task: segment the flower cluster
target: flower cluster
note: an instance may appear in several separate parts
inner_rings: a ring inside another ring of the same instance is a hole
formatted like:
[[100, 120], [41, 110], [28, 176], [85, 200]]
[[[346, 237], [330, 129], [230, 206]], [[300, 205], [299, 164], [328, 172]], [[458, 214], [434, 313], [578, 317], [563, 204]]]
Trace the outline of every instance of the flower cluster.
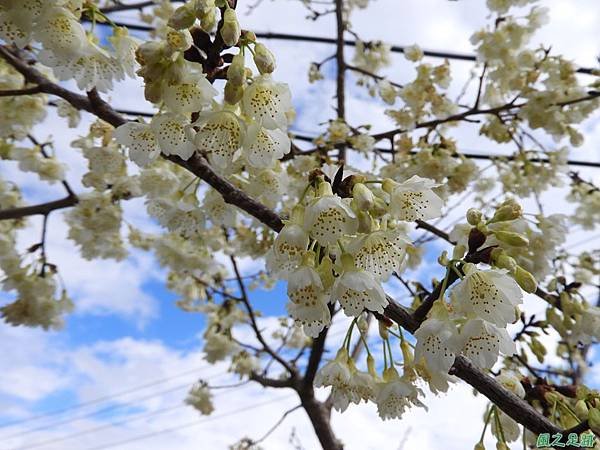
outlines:
[[[72, 304], [64, 289], [59, 289], [55, 266], [46, 261], [44, 241], [29, 248], [24, 257], [15, 249], [16, 229], [24, 225], [14, 221], [1, 221], [0, 226], [0, 269], [3, 274], [1, 285], [4, 291], [16, 291], [16, 298], [13, 302], [0, 307], [0, 316], [8, 323], [14, 325], [39, 326], [45, 329], [62, 327], [63, 322], [62, 315], [72, 310]], [[0, 179], [0, 210], [12, 208], [20, 206], [21, 202], [19, 191]]]
[[268, 269], [276, 276], [288, 280], [288, 312], [304, 329], [309, 336], [316, 337], [330, 322], [330, 305], [339, 302], [347, 316], [358, 316], [365, 310], [382, 312], [388, 302], [381, 285], [393, 273], [401, 270], [409, 241], [398, 221], [408, 222], [439, 217], [443, 201], [432, 190], [436, 185], [433, 181], [415, 176], [401, 183], [388, 179], [379, 182], [380, 188], [369, 188], [372, 184], [364, 184], [359, 176], [349, 176], [343, 183], [347, 189], [344, 198], [333, 192], [331, 184], [321, 176], [305, 190], [312, 193], [293, 209], [292, 215], [276, 238], [267, 260]]
[[[0, 138], [10, 138], [23, 139], [35, 124], [41, 122], [46, 116], [45, 106], [46, 104], [46, 97], [42, 94], [37, 94], [33, 95], [28, 95], [0, 97], [0, 114], [3, 119], [0, 123]], [[16, 90], [31, 87], [24, 80], [23, 76], [1, 58], [0, 61], [0, 90]], [[2, 20], [0, 14], [0, 31]]]
[[102, 47], [93, 33], [87, 32], [80, 22], [81, 15], [85, 14], [95, 20], [103, 20], [103, 15], [94, 4], [83, 6], [81, 2], [65, 2], [57, 0], [48, 1], [34, 0], [19, 1], [12, 0], [3, 3], [0, 9], [0, 37], [23, 48], [32, 41], [40, 43], [42, 47], [37, 56], [41, 63], [52, 68], [55, 76], [61, 80], [75, 79], [80, 89], [88, 91], [95, 88], [103, 92], [112, 89], [114, 81], [123, 80], [126, 75], [133, 76], [133, 55], [138, 44], [137, 40], [129, 35], [126, 28], [114, 27], [113, 34], [109, 39], [112, 48]]

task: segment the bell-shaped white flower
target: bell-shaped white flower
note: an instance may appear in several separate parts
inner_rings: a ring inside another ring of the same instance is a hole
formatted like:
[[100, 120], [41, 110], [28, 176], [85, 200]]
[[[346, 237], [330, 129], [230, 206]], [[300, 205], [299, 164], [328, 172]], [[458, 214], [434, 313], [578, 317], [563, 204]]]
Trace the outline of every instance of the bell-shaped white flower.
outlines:
[[202, 207], [208, 217], [213, 224], [221, 225], [227, 227], [234, 227], [236, 224], [237, 212], [237, 208], [232, 208], [231, 205], [227, 204], [220, 193], [214, 189], [210, 189], [206, 194], [203, 201]]
[[135, 77], [135, 67], [136, 62], [135, 53], [141, 42], [137, 38], [130, 36], [126, 27], [113, 27], [113, 36], [108, 38], [115, 50], [116, 61], [120, 64], [122, 71], [132, 78]]
[[304, 227], [309, 232], [310, 236], [323, 246], [334, 244], [342, 237], [347, 234], [355, 234], [358, 225], [356, 215], [348, 205], [338, 196], [333, 194], [329, 183], [325, 182], [321, 182], [319, 186], [319, 191], [317, 197], [307, 206], [304, 219]]
[[343, 272], [335, 281], [332, 288], [332, 301], [339, 301], [346, 315], [351, 316], [357, 316], [365, 310], [374, 311], [383, 313], [384, 308], [388, 305], [388, 301], [381, 285], [370, 273], [356, 267], [353, 260], [352, 256], [348, 254], [343, 254], [341, 258], [343, 266]]
[[76, 54], [60, 53], [56, 53], [52, 51], [42, 50], [38, 55], [40, 62], [52, 68], [55, 75], [61, 81], [75, 79], [79, 89], [88, 91], [94, 88], [101, 92], [109, 92], [113, 87], [114, 80], [122, 80], [126, 77], [122, 68], [114, 57], [91, 40], [86, 39], [85, 43]]
[[72, 12], [66, 8], [58, 6], [54, 6], [46, 9], [41, 14], [33, 31], [35, 38], [42, 43], [45, 49], [49, 50], [58, 55], [69, 56], [77, 56], [87, 43], [87, 38], [83, 27]]
[[193, 125], [198, 126], [199, 129], [194, 138], [194, 142], [198, 149], [209, 152], [209, 159], [212, 164], [219, 168], [223, 169], [230, 165], [234, 158], [235, 153], [240, 149], [244, 136], [245, 132], [243, 124], [236, 114], [228, 110], [221, 110], [219, 111], [201, 113], [199, 118]]
[[192, 156], [196, 149], [193, 143], [189, 138], [185, 128], [189, 126], [188, 119], [184, 116], [171, 113], [156, 114], [152, 120], [150, 125], [156, 135], [157, 141], [162, 151], [166, 155], [176, 155], [185, 160], [187, 160]]
[[166, 85], [164, 89], [163, 98], [166, 105], [171, 111], [178, 113], [188, 113], [197, 112], [210, 105], [211, 100], [219, 93], [207, 79], [205, 75], [198, 69], [194, 70], [192, 64], [189, 63], [191, 71], [186, 72], [183, 79], [180, 84], [170, 85]]
[[519, 378], [513, 373], [509, 371], [505, 370], [501, 370], [501, 372], [497, 377], [496, 375], [496, 380], [502, 384], [502, 386], [516, 395], [521, 398], [525, 398], [526, 394], [525, 390]]
[[495, 364], [500, 353], [510, 357], [516, 352], [516, 348], [515, 344], [506, 330], [498, 327], [481, 319], [474, 319], [465, 323], [460, 331], [458, 341], [460, 344], [462, 354], [479, 367], [483, 369], [489, 369]]
[[277, 236], [274, 241], [272, 251], [272, 257], [267, 261], [269, 272], [284, 278], [299, 265], [306, 250], [309, 244], [309, 238], [308, 233], [304, 230], [300, 224], [303, 217], [303, 208], [297, 207], [292, 211], [292, 216], [290, 221], [286, 223]]
[[347, 362], [350, 368], [351, 376], [348, 382], [343, 385], [333, 386], [331, 394], [334, 409], [340, 412], [344, 412], [351, 403], [358, 404], [364, 400], [365, 402], [374, 400], [377, 392], [377, 386], [375, 378], [369, 373], [360, 371], [356, 368], [352, 358], [348, 358]]
[[302, 324], [305, 334], [311, 337], [316, 338], [325, 326], [328, 326], [331, 320], [326, 293], [322, 282], [319, 275], [313, 266], [314, 262], [314, 254], [310, 253], [306, 253], [304, 257], [304, 263], [289, 275], [287, 293], [290, 301], [286, 305], [287, 310], [290, 315], [297, 323]]
[[348, 385], [352, 376], [350, 367], [348, 363], [349, 356], [347, 350], [343, 346], [337, 353], [335, 359], [329, 362], [319, 369], [315, 377], [314, 384], [317, 387], [326, 387], [330, 386], [339, 387], [344, 387]]
[[242, 109], [244, 114], [262, 124], [262, 126], [268, 129], [273, 129], [278, 128], [286, 131], [288, 125], [288, 115], [292, 110], [291, 96], [289, 88], [287, 84], [274, 82], [269, 73], [256, 77], [251, 85], [245, 89], [242, 101]]
[[246, 158], [251, 165], [258, 168], [270, 168], [276, 160], [281, 158], [290, 151], [291, 143], [287, 133], [279, 129], [268, 129], [261, 126], [256, 122], [248, 127], [247, 133], [243, 145]]
[[424, 178], [415, 175], [402, 183], [397, 183], [390, 179], [386, 179], [383, 184], [383, 189], [390, 194], [390, 212], [392, 216], [400, 220], [405, 221], [427, 220], [441, 216], [443, 204], [442, 199], [431, 189], [439, 185], [432, 180]]
[[376, 279], [386, 281], [393, 272], [400, 273], [406, 254], [406, 248], [410, 243], [409, 239], [399, 229], [393, 230], [380, 229], [367, 234], [361, 235], [357, 238], [352, 240], [348, 245], [348, 251], [353, 254], [355, 263], [357, 267], [371, 273]]
[[472, 314], [496, 325], [502, 327], [516, 320], [515, 307], [522, 302], [522, 292], [515, 280], [507, 275], [507, 271], [494, 269], [483, 271], [468, 263], [464, 268], [466, 275], [452, 290], [452, 300], [456, 310], [467, 315]]
[[0, 4], [0, 37], [8, 43], [14, 43], [21, 49], [30, 42], [32, 32], [41, 14], [47, 5], [44, 4], [43, 0], [3, 0]]
[[379, 384], [376, 399], [378, 413], [381, 419], [385, 420], [395, 418], [400, 418], [406, 409], [411, 406], [417, 406], [426, 407], [418, 398], [420, 391], [410, 382], [401, 378], [395, 368], [391, 367], [384, 371], [384, 382]]
[[452, 322], [436, 318], [429, 318], [422, 323], [414, 335], [417, 339], [414, 356], [416, 362], [424, 360], [429, 372], [447, 373], [454, 362], [456, 354], [460, 352], [460, 347], [457, 341], [458, 334], [456, 328]]
[[154, 133], [148, 124], [133, 122], [127, 122], [116, 129], [113, 134], [116, 141], [129, 149], [129, 156], [134, 162], [140, 166], [144, 166], [155, 160], [160, 155], [160, 149]]

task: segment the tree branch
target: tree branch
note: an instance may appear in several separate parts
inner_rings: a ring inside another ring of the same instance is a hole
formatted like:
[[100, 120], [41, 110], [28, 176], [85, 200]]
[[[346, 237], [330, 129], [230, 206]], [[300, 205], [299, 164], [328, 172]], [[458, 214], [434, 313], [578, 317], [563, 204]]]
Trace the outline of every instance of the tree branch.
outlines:
[[39, 86], [33, 86], [35, 87], [28, 88], [9, 90], [1, 90], [0, 93], [0, 97], [20, 96], [37, 94], [41, 92], [41, 90]]
[[27, 216], [38, 215], [46, 215], [55, 210], [71, 207], [78, 203], [77, 197], [72, 196], [68, 196], [62, 199], [45, 203], [29, 206], [9, 209], [0, 211], [0, 220], [19, 219]]

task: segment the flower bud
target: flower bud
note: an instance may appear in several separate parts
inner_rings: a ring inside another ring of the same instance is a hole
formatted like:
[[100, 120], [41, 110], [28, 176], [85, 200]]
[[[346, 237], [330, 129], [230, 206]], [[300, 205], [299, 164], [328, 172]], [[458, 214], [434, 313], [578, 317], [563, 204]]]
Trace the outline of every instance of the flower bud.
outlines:
[[530, 293], [534, 293], [537, 289], [537, 282], [533, 275], [521, 267], [517, 265], [514, 273], [514, 277], [517, 282], [522, 289], [526, 292]]
[[501, 442], [499, 440], [496, 444], [496, 450], [510, 450], [510, 449], [505, 442]]
[[444, 250], [441, 255], [437, 258], [438, 263], [443, 266], [447, 266], [449, 264], [448, 255], [447, 251]]
[[467, 250], [466, 246], [462, 245], [463, 244], [459, 244], [454, 247], [452, 257], [453, 259], [458, 260], [463, 258]]
[[512, 246], [524, 247], [529, 245], [529, 240], [524, 236], [518, 233], [509, 231], [505, 231], [499, 230], [501, 231], [494, 231], [495, 237], [500, 241], [508, 244]]
[[220, 31], [221, 36], [226, 46], [233, 46], [237, 44], [241, 35], [241, 29], [234, 10], [230, 8], [227, 8], [224, 13], [223, 18], [223, 24]]
[[254, 60], [255, 64], [261, 74], [267, 74], [272, 73], [275, 69], [276, 65], [275, 58], [271, 51], [264, 45], [260, 43], [256, 43], [254, 47]]
[[486, 450], [484, 444], [481, 442], [480, 442], [475, 445], [474, 450]]
[[388, 339], [389, 339], [389, 334], [387, 325], [382, 321], [380, 321], [382, 320], [378, 321], [379, 327], [379, 334], [381, 338], [385, 340]]
[[187, 3], [182, 6], [178, 7], [174, 12], [168, 22], [168, 26], [178, 30], [186, 29], [190, 28], [194, 25], [196, 18], [195, 11], [190, 7], [191, 3]]
[[511, 257], [502, 249], [497, 248], [492, 251], [492, 261], [496, 267], [509, 270], [512, 273], [516, 269], [517, 265], [516, 261]]
[[482, 212], [479, 210], [474, 208], [470, 208], [467, 212], [466, 216], [467, 220], [467, 221], [470, 225], [474, 226], [478, 225], [481, 221], [483, 216]]
[[600, 435], [600, 410], [597, 408], [593, 408], [589, 410], [588, 417], [588, 423], [590, 427], [590, 428], [595, 434]]
[[361, 314], [358, 319], [357, 322], [357, 327], [362, 335], [365, 335], [367, 332], [369, 327], [369, 323], [365, 316], [365, 314]]
[[375, 367], [375, 361], [373, 357], [369, 354], [367, 357], [367, 366], [369, 374], [375, 378], [377, 377], [377, 373]]
[[519, 204], [515, 203], [506, 204], [497, 209], [490, 223], [514, 220], [522, 216], [522, 208]]
[[365, 185], [361, 183], [356, 183], [352, 189], [352, 195], [355, 203], [358, 210], [367, 211], [373, 207], [375, 201], [374, 196], [371, 190]]
[[240, 101], [243, 96], [244, 89], [243, 86], [233, 84], [228, 80], [224, 89], [224, 98], [227, 103], [234, 105]]
[[387, 193], [390, 194], [398, 183], [397, 183], [393, 180], [389, 178], [387, 178], [383, 180], [382, 186], [382, 190]]
[[531, 349], [540, 364], [543, 363], [545, 355], [547, 354], [547, 351], [544, 345], [538, 340], [532, 337], [531, 342]]
[[245, 82], [246, 78], [245, 63], [243, 54], [241, 52], [234, 56], [232, 61], [227, 71], [227, 77], [228, 81], [234, 85], [238, 86], [242, 86]]
[[211, 8], [199, 17], [201, 26], [204, 31], [209, 32], [213, 31], [216, 25], [216, 8]]

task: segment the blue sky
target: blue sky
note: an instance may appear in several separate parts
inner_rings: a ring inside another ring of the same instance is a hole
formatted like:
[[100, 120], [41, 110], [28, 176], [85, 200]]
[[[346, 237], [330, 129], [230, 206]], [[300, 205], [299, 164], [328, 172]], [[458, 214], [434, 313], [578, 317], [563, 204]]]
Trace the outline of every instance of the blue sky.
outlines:
[[[63, 415], [0, 429], [0, 450], [9, 449], [91, 429], [137, 412], [162, 411], [180, 403], [188, 385], [201, 375], [226, 385], [237, 380], [226, 373], [227, 365], [207, 367], [201, 352], [202, 315], [184, 312], [175, 305], [176, 296], [164, 287], [164, 272], [148, 254], [136, 251], [126, 262], [98, 261], [89, 263], [78, 257], [73, 245], [65, 241], [66, 227], [59, 214], [53, 215], [48, 252], [51, 260], [58, 263], [78, 309], [67, 318], [65, 329], [57, 333], [0, 326], [3, 357], [0, 361], [0, 424], [118, 393], [160, 380], [167, 381]], [[410, 433], [405, 449], [438, 449], [440, 440], [446, 440], [449, 450], [470, 448], [477, 439], [484, 400], [471, 397], [468, 386], [458, 384], [446, 397], [428, 397], [429, 414], [422, 410], [411, 412], [402, 422], [381, 423], [370, 405], [353, 408], [344, 416], [334, 415], [334, 428], [348, 441], [350, 449], [369, 449], [400, 442], [405, 433]], [[468, 35], [484, 22], [485, 13], [479, 5], [439, 0], [406, 3], [401, 10], [393, 0], [376, 0], [372, 12], [358, 12], [353, 23], [365, 38], [379, 38], [397, 44], [421, 43], [425, 48], [469, 52]], [[246, 433], [255, 437], [270, 427], [286, 407], [295, 405], [293, 399], [279, 399], [285, 392], [268, 392], [257, 386], [247, 386], [229, 395], [225, 389], [216, 400], [217, 414], [231, 410], [233, 404], [241, 407], [272, 399], [274, 403], [240, 415], [119, 447], [125, 450], [149, 450], [169, 448], [196, 449], [201, 438], [208, 449], [222, 449]], [[277, 77], [291, 84], [298, 117], [293, 129], [313, 133], [323, 130], [316, 125], [332, 117], [334, 65], [329, 62], [322, 68], [327, 80], [310, 85], [306, 82], [307, 63], [328, 57], [333, 47], [324, 45], [309, 46], [280, 41], [269, 41], [280, 62]], [[557, 51], [567, 52], [580, 64], [591, 66], [600, 51], [596, 27], [600, 17], [600, 5], [592, 0], [578, 3], [549, 1], [553, 21], [538, 39], [550, 42]], [[42, 450], [81, 450], [201, 419], [191, 408], [179, 408], [146, 420], [116, 426], [72, 440], [41, 446]], [[245, 27], [261, 31], [293, 31], [322, 36], [332, 35], [331, 17], [317, 22], [303, 22], [305, 12], [298, 2], [264, 2], [251, 16], [240, 16]], [[50, 113], [47, 123], [35, 129], [41, 138], [54, 133], [59, 157], [70, 164], [69, 181], [80, 191], [79, 179], [85, 170], [84, 160], [67, 145], [90, 124], [87, 115], [82, 126], [68, 133], [58, 132], [65, 124]], [[381, 104], [353, 87], [348, 98], [348, 110], [354, 124], [375, 121], [374, 131], [385, 129], [391, 124], [381, 113]], [[31, 176], [18, 174], [13, 165], [2, 163], [2, 174], [20, 183], [28, 202], [46, 201], [62, 194], [61, 186], [48, 187]], [[293, 427], [297, 430], [306, 448], [316, 448], [314, 437], [302, 412], [297, 412], [264, 444], [267, 449], [289, 448], [287, 439]], [[279, 282], [273, 290], [253, 292], [253, 302], [264, 312], [263, 326], [272, 327], [273, 317], [284, 312], [285, 286]], [[147, 102], [141, 102], [140, 82], [130, 80], [120, 85], [113, 95], [115, 105], [132, 109], [149, 110]], [[584, 124], [588, 140], [575, 159], [599, 159], [600, 121], [598, 116]], [[118, 404], [123, 406], [100, 415], [30, 433], [31, 429]], [[500, 152], [471, 131], [461, 129], [456, 132], [468, 148]], [[396, 55], [388, 74], [400, 81], [412, 76], [401, 56]], [[439, 250], [427, 254], [425, 268], [418, 276], [425, 283], [438, 273], [435, 260]], [[141, 202], [128, 205], [127, 214], [139, 225], [150, 226], [143, 218]], [[21, 242], [23, 247], [38, 241], [39, 223], [34, 220]], [[458, 89], [468, 74], [469, 66], [459, 62], [453, 66], [458, 76], [453, 89]], [[600, 372], [593, 370], [589, 376], [591, 385], [600, 386]], [[530, 311], [544, 308], [533, 298], [526, 303]], [[404, 295], [402, 286], [394, 285], [389, 292], [399, 296]], [[569, 206], [555, 201], [551, 210], [568, 210]], [[29, 433], [11, 440], [2, 440], [18, 431]], [[246, 260], [243, 265], [249, 273], [258, 269]], [[369, 426], [373, 431], [369, 437], [360, 431]], [[580, 241], [582, 235], [576, 232], [569, 239]], [[459, 416], [452, 405], [463, 405]], [[421, 425], [425, 421], [432, 425], [425, 431]], [[0, 299], [10, 298], [10, 294], [2, 293]]]

